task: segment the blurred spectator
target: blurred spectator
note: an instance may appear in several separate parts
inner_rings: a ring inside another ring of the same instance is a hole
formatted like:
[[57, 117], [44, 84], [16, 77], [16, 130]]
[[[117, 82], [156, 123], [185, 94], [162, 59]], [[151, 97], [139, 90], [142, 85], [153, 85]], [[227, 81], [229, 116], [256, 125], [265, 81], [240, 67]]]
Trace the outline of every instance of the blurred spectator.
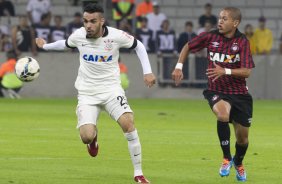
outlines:
[[210, 21], [206, 21], [204, 25], [204, 27], [198, 29], [197, 34], [198, 35], [204, 32], [208, 32], [212, 30], [213, 28], [214, 30], [212, 23]]
[[51, 27], [51, 42], [56, 42], [54, 41], [62, 40], [66, 39], [66, 27], [64, 26], [62, 26], [62, 16], [57, 15], [57, 16], [54, 17], [54, 21], [55, 25]]
[[80, 12], [76, 12], [74, 15], [74, 17], [73, 22], [72, 20], [69, 24], [68, 22], [67, 29], [67, 36], [71, 35], [71, 33], [75, 31], [77, 29], [81, 28], [83, 26], [82, 17], [82, 16]]
[[[0, 52], [5, 52], [11, 50], [12, 48], [11, 40], [10, 35], [10, 31], [8, 26], [3, 24], [0, 22], [1, 23], [0, 26]], [[0, 20], [1, 22], [1, 18], [0, 16]]]
[[[172, 71], [175, 65], [175, 57], [177, 57], [176, 40], [175, 30], [170, 29], [170, 25], [169, 20], [168, 21], [167, 19], [163, 21], [161, 27], [163, 28], [157, 32], [157, 37], [156, 35], [157, 41], [157, 53], [159, 57], [162, 57], [162, 66], [163, 66], [160, 71], [162, 70], [163, 71], [162, 76], [163, 74], [163, 79], [168, 80], [170, 80]], [[167, 56], [163, 54], [175, 54], [172, 56]], [[166, 85], [166, 83], [163, 84]]]
[[17, 98], [21, 97], [18, 95], [18, 93], [21, 88], [23, 84], [17, 77], [15, 73], [15, 67], [17, 59], [17, 56], [15, 52], [11, 50], [12, 51], [8, 51], [6, 55], [7, 59], [1, 66], [0, 69], [0, 97], [7, 97], [5, 96], [12, 98]]
[[179, 54], [185, 44], [189, 41], [196, 36], [197, 36], [195, 32], [193, 30], [193, 23], [191, 21], [187, 21], [185, 24], [185, 31], [181, 33], [178, 39], [177, 46], [177, 47]]
[[135, 0], [112, 0], [113, 10], [113, 20], [117, 21], [116, 22], [116, 27], [118, 28], [120, 27], [120, 23], [122, 20], [126, 20], [131, 27], [133, 26], [132, 17], [133, 19], [133, 12], [135, 4]]
[[[193, 23], [191, 21], [187, 21], [185, 24], [185, 31], [181, 33], [178, 39], [177, 44], [178, 53], [180, 53], [184, 45], [188, 43], [190, 40], [196, 36], [197, 36], [195, 32], [193, 30]], [[182, 68], [183, 74], [183, 79], [188, 79], [189, 73], [188, 74], [189, 68], [189, 58], [187, 58], [187, 63], [186, 61], [183, 65], [183, 70]], [[181, 84], [182, 87], [186, 87], [187, 85], [184, 83]]]
[[[205, 48], [195, 54], [196, 55], [195, 60], [195, 64], [196, 76], [195, 76], [197, 80], [205, 80], [207, 79], [206, 70], [208, 65], [207, 54], [207, 49]], [[199, 29], [197, 33], [197, 35], [199, 35], [204, 32], [208, 32], [214, 29], [211, 21], [207, 20], [204, 25], [204, 27]], [[202, 85], [200, 84], [196, 84], [195, 87], [205, 87], [206, 84]]]
[[161, 28], [161, 24], [162, 26], [163, 21], [167, 19], [165, 14], [161, 13], [160, 12], [160, 8], [158, 2], [154, 1], [156, 2], [153, 2], [153, 12], [148, 14], [147, 16], [148, 22], [148, 28], [152, 30], [153, 32], [153, 40], [157, 39], [156, 38], [156, 34], [158, 30], [159, 31]]
[[[46, 43], [50, 42], [51, 32], [50, 19], [50, 15], [48, 14], [44, 14], [41, 16], [41, 20], [40, 24], [36, 24], [33, 26], [35, 31], [35, 37], [42, 38], [48, 42]], [[43, 49], [39, 49], [38, 47], [38, 51], [44, 51]]]
[[120, 25], [119, 25], [118, 29], [120, 29], [126, 32], [131, 35], [133, 34], [133, 30], [132, 27], [126, 19], [124, 19], [120, 21]]
[[33, 28], [28, 24], [28, 20], [27, 16], [20, 16], [19, 19], [19, 25], [13, 27], [12, 30], [12, 41], [13, 47], [15, 51], [18, 56], [22, 53], [20, 52], [27, 52], [31, 51], [35, 56], [37, 53], [36, 46], [34, 41], [35, 35]]
[[254, 34], [253, 27], [251, 24], [247, 24], [245, 27], [245, 34], [248, 40], [249, 40], [251, 53], [254, 54], [256, 54], [256, 46]]
[[141, 27], [136, 30], [136, 38], [141, 41], [144, 45], [147, 51], [147, 52], [151, 53], [155, 51], [155, 43], [153, 41], [153, 34], [152, 30], [148, 29], [147, 24], [148, 21], [146, 17], [142, 17], [144, 18], [141, 18]]
[[272, 48], [273, 44], [273, 39], [272, 32], [270, 29], [266, 28], [266, 21], [265, 17], [260, 17], [259, 20], [259, 27], [255, 30], [254, 35], [254, 37], [257, 49], [257, 54], [269, 54]]
[[41, 20], [41, 16], [44, 14], [49, 14], [47, 15], [51, 16], [51, 11], [50, 13], [51, 8], [51, 4], [50, 0], [29, 0], [29, 1], [26, 8], [27, 12], [29, 18], [31, 23], [34, 24], [39, 24]]
[[0, 0], [0, 16], [15, 16], [15, 12], [13, 3], [7, 0]]
[[1, 34], [0, 43], [0, 51], [4, 52], [8, 52], [8, 51], [12, 50], [13, 47], [12, 44], [10, 35], [6, 34]]
[[199, 18], [199, 23], [200, 27], [204, 27], [205, 26], [205, 22], [208, 21], [210, 21], [212, 25], [212, 27], [215, 27], [217, 23], [217, 18], [216, 16], [212, 14], [212, 5], [209, 3], [207, 3], [204, 8], [205, 8], [205, 14], [201, 15]]
[[170, 29], [170, 23], [168, 19], [167, 19], [163, 21], [161, 27], [162, 29], [157, 32], [157, 37], [156, 35], [157, 41], [157, 51], [158, 55], [161, 55], [163, 53], [173, 53], [177, 55], [176, 42], [176, 38], [175, 31], [172, 29]]
[[144, 0], [144, 1], [138, 4], [137, 5], [136, 10], [137, 26], [139, 29], [140, 27], [141, 18], [146, 16], [148, 14], [153, 12], [153, 6], [151, 0]]
[[3, 34], [9, 35], [9, 30], [8, 26], [3, 24], [2, 22], [1, 24], [1, 16], [0, 18], [0, 36]]

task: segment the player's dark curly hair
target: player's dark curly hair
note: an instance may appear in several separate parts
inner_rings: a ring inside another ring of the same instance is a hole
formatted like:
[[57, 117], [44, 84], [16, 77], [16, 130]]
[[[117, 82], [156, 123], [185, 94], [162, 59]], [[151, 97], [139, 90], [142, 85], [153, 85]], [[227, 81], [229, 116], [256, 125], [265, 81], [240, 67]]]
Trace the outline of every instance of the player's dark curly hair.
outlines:
[[103, 8], [99, 5], [95, 3], [91, 3], [87, 4], [84, 8], [84, 11], [82, 12], [92, 13], [96, 13], [96, 12], [100, 13], [104, 13], [104, 12]]

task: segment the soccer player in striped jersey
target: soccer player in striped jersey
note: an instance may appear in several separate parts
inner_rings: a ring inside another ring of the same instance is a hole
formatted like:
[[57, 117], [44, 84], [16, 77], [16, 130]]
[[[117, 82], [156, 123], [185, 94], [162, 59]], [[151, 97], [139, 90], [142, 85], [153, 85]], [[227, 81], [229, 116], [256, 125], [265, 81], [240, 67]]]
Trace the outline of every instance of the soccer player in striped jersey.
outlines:
[[[178, 62], [172, 74], [172, 78], [175, 80], [175, 84], [179, 85], [183, 77], [182, 67], [189, 53], [190, 52], [194, 53], [204, 48], [207, 48], [207, 56], [209, 63], [208, 68], [206, 73], [208, 77], [208, 89], [203, 92], [204, 95], [217, 119], [217, 131], [223, 153], [223, 161], [219, 173], [222, 176], [228, 176], [233, 163], [236, 170], [237, 181], [246, 181], [246, 172], [242, 162], [248, 147], [248, 136], [252, 118], [253, 104], [252, 98], [248, 91], [245, 78], [249, 77], [252, 68], [254, 68], [254, 63], [251, 55], [249, 43], [245, 35], [238, 30], [238, 26], [241, 21], [241, 13], [239, 9], [234, 7], [226, 7], [220, 11], [217, 29], [212, 31], [203, 33], [193, 39], [184, 46], [180, 54]], [[233, 159], [230, 152], [230, 129], [228, 123], [233, 123], [236, 137], [236, 145], [235, 143], [236, 152]]]
[[121, 86], [120, 77], [120, 72], [118, 62], [120, 48], [136, 49], [135, 50], [143, 68], [144, 80], [146, 86], [151, 87], [155, 84], [155, 77], [152, 72], [148, 56], [145, 48], [143, 44], [132, 36], [120, 30], [110, 27], [104, 25], [105, 21], [103, 14], [103, 8], [96, 4], [90, 3], [84, 9], [83, 18], [84, 26], [74, 32], [65, 40], [60, 40], [53, 43], [47, 44], [45, 40], [38, 38], [36, 40], [37, 46], [46, 50], [63, 50], [67, 48], [77, 48], [79, 52], [80, 64], [76, 81], [75, 86], [78, 91], [78, 101], [77, 112], [78, 122], [77, 127], [79, 130], [81, 139], [84, 144], [87, 144], [87, 148], [90, 155], [94, 157], [98, 154], [97, 129], [97, 123], [100, 111], [104, 109], [121, 127], [128, 142], [128, 147], [134, 169], [134, 180], [138, 183], [150, 183], [143, 175], [141, 164], [141, 146], [138, 134], [133, 122], [133, 113], [127, 101], [124, 91]]

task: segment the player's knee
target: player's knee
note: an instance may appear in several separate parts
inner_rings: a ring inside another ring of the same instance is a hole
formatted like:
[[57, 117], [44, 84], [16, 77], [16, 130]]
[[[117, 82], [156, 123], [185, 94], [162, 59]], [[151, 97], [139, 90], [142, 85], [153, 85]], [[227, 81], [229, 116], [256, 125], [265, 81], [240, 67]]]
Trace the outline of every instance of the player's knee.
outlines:
[[227, 113], [218, 113], [217, 115], [217, 119], [222, 122], [229, 122], [229, 114]]
[[131, 132], [135, 130], [134, 121], [133, 114], [131, 113], [124, 113], [119, 119], [118, 121], [124, 133], [126, 133]]
[[91, 132], [85, 132], [80, 134], [81, 139], [84, 144], [90, 144], [93, 140], [95, 138], [95, 134]]
[[236, 144], [243, 145], [247, 145], [248, 143], [248, 137], [238, 137], [236, 141], [238, 143]]

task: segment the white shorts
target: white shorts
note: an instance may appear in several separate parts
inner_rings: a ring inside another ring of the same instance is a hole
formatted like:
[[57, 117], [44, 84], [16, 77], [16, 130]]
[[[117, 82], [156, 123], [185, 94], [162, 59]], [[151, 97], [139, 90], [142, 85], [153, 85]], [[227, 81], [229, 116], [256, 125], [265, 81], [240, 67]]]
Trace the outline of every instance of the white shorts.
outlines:
[[118, 89], [107, 93], [96, 94], [91, 96], [87, 95], [78, 95], [78, 103], [76, 111], [77, 116], [78, 120], [77, 128], [78, 128], [83, 125], [88, 124], [92, 124], [96, 125], [98, 120], [99, 115], [101, 111], [101, 110], [105, 110], [115, 121], [117, 121], [121, 115], [127, 112], [133, 112], [127, 102], [127, 99], [123, 90], [122, 89]]

